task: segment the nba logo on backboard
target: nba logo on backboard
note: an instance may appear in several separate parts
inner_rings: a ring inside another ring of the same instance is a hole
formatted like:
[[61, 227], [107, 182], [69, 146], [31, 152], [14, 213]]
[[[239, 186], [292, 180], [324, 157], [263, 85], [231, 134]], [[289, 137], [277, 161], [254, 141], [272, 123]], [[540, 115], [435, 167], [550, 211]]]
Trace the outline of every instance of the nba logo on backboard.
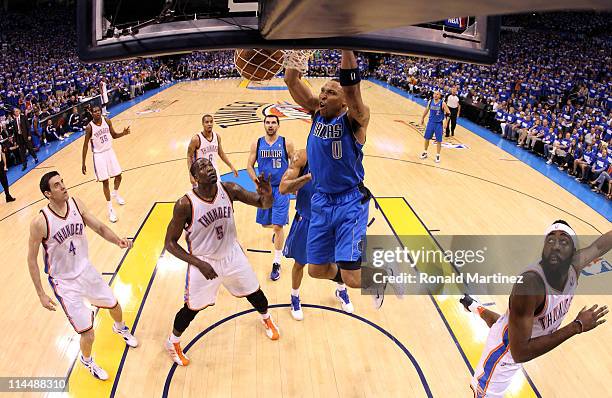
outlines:
[[456, 28], [464, 28], [467, 26], [467, 22], [468, 18], [466, 17], [458, 17], [456, 18], [449, 18], [445, 21], [445, 25], [449, 27]]

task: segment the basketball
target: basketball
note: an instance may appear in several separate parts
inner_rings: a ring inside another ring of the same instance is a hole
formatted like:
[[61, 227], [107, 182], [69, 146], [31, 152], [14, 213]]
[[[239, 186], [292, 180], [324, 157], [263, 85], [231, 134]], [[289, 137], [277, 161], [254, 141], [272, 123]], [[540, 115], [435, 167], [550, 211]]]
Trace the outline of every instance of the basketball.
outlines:
[[252, 81], [264, 81], [272, 79], [282, 68], [283, 54], [283, 50], [253, 49], [236, 49], [234, 57], [235, 65], [241, 76], [246, 79]]

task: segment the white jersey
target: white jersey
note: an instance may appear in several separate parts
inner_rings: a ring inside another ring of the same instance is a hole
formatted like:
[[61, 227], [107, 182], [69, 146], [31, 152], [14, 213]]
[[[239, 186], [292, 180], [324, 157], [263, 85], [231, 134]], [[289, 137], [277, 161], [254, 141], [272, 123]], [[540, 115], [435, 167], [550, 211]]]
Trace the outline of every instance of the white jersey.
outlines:
[[89, 264], [88, 251], [88, 245], [85, 233], [85, 223], [73, 198], [69, 198], [67, 202], [67, 212], [65, 216], [58, 215], [47, 206], [41, 210], [47, 225], [47, 236], [43, 239], [42, 243], [44, 251], [43, 255], [45, 267], [45, 271], [50, 277], [60, 279], [73, 279], [80, 275]]
[[206, 201], [200, 198], [193, 190], [187, 192], [186, 196], [190, 200], [192, 208], [192, 215], [191, 224], [185, 229], [186, 233], [186, 239], [189, 251], [193, 255], [203, 259], [219, 260], [227, 257], [233, 252], [234, 248], [237, 243], [237, 239], [232, 202], [227, 192], [220, 182], [216, 182], [218, 188], [216, 198], [211, 202]]
[[95, 124], [93, 120], [88, 124], [91, 126], [92, 132], [91, 138], [90, 140], [93, 153], [97, 153], [104, 152], [112, 148], [112, 138], [108, 124], [103, 116], [102, 119], [102, 123], [99, 125]]
[[[492, 326], [489, 332], [483, 353], [475, 370], [471, 385], [476, 397], [495, 398], [501, 398], [512, 382], [513, 377], [521, 368], [521, 364], [514, 361], [510, 351], [508, 326], [509, 308]], [[578, 276], [572, 265], [568, 271], [568, 278], [563, 291], [558, 291], [548, 283], [540, 264], [537, 263], [528, 267], [524, 272], [534, 272], [539, 275], [545, 286], [545, 302], [540, 312], [535, 314], [531, 334], [532, 338], [550, 334], [558, 329], [568, 311], [576, 289]]]
[[[572, 265], [568, 271], [568, 278], [565, 287], [562, 291], [558, 291], [548, 283], [541, 265], [537, 263], [527, 267], [523, 273], [528, 272], [534, 272], [539, 275], [545, 286], [545, 302], [542, 309], [535, 317], [532, 328], [531, 337], [534, 338], [550, 334], [558, 329], [568, 311], [574, 295], [577, 285], [577, 273]], [[507, 325], [509, 314], [509, 308], [499, 321]]]
[[218, 139], [216, 133], [212, 132], [212, 140], [206, 139], [203, 133], [199, 132], [197, 135], [199, 139], [200, 143], [198, 147], [195, 152], [195, 157], [194, 161], [201, 158], [205, 158], [212, 162], [213, 165], [218, 174], [217, 164], [218, 150]]
[[108, 95], [107, 86], [106, 82], [102, 81], [100, 84], [100, 88], [101, 100], [102, 104], [104, 104], [108, 103]]

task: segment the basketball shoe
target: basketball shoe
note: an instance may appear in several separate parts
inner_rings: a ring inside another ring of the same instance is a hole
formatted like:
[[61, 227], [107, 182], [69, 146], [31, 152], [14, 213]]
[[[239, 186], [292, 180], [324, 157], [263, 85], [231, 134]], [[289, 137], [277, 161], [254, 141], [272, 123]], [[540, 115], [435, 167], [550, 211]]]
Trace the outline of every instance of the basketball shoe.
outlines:
[[335, 295], [338, 300], [341, 304], [342, 309], [346, 312], [351, 314], [354, 312], [354, 308], [352, 302], [351, 302], [348, 294], [348, 290], [346, 288], [342, 289], [337, 288], [335, 292]]
[[167, 338], [164, 344], [166, 350], [170, 356], [174, 363], [180, 366], [185, 366], [189, 365], [190, 361], [188, 357], [186, 357], [181, 348], [180, 343], [173, 343]]
[[103, 381], [108, 379], [108, 373], [94, 362], [93, 357], [92, 359], [91, 357], [89, 361], [86, 361], [82, 353], [79, 356], [80, 361], [89, 371], [96, 379], [103, 380]]
[[123, 329], [119, 329], [113, 324], [112, 328], [113, 332], [122, 336], [127, 345], [133, 348], [137, 347], [138, 346], [138, 342], [136, 338], [131, 334], [129, 328], [126, 326], [123, 327]]
[[272, 340], [278, 340], [280, 336], [279, 330], [277, 326], [273, 321], [271, 316], [267, 316], [269, 317], [261, 320], [261, 321], [264, 326], [267, 337], [271, 339]]

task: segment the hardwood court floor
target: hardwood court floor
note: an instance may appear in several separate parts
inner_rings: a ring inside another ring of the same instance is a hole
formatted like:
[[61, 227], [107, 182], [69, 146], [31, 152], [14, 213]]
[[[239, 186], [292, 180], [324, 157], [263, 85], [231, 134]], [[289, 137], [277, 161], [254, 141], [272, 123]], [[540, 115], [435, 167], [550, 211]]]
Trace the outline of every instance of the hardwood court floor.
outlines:
[[[94, 356], [112, 374], [108, 382], [95, 381], [78, 363], [72, 367], [78, 351], [78, 339], [61, 310], [51, 313], [41, 307], [28, 276], [26, 257], [29, 221], [45, 203], [37, 187], [40, 176], [51, 168], [60, 171], [73, 196], [79, 197], [99, 218], [107, 222], [101, 186], [94, 181], [90, 154], [87, 176], [80, 173], [82, 138], [59, 152], [10, 187], [18, 201], [0, 206], [0, 246], [4, 259], [0, 272], [0, 297], [3, 332], [0, 366], [1, 376], [70, 376], [70, 396], [215, 397], [330, 397], [470, 397], [470, 371], [479, 358], [487, 331], [486, 324], [464, 312], [452, 295], [387, 297], [381, 311], [372, 310], [371, 299], [351, 290], [356, 317], [339, 312], [332, 283], [304, 277], [300, 295], [307, 306], [303, 323], [294, 321], [288, 310], [291, 262], [284, 259], [280, 282], [269, 281], [271, 254], [247, 252], [270, 302], [282, 335], [277, 343], [267, 340], [255, 314], [246, 300], [234, 299], [222, 288], [216, 305], [200, 313], [183, 336], [183, 345], [193, 342], [188, 352], [193, 364], [175, 371], [161, 346], [182, 303], [185, 265], [163, 251], [163, 239], [174, 201], [190, 188], [184, 155], [191, 136], [201, 128], [200, 119], [204, 113], [218, 113], [216, 130], [222, 137], [224, 148], [237, 169], [245, 169], [250, 143], [263, 134], [262, 109], [276, 103], [275, 113], [300, 115], [285, 103], [291, 101], [288, 91], [272, 89], [284, 83], [275, 80], [264, 90], [249, 89], [238, 80], [180, 82], [113, 118], [117, 131], [130, 124], [132, 134], [113, 143], [125, 175], [121, 191], [128, 204], [115, 207], [120, 220], [111, 227], [122, 236], [136, 236], [134, 248], [126, 254], [89, 231], [90, 257], [96, 268], [107, 276], [125, 310], [128, 325], [135, 325], [140, 347], [125, 353], [122, 341], [110, 331], [110, 318], [105, 310], [97, 315]], [[377, 198], [380, 210], [371, 205], [370, 216], [375, 219], [368, 233], [379, 234], [435, 234], [541, 234], [552, 221], [564, 217], [579, 234], [598, 234], [611, 228], [608, 221], [551, 180], [460, 126], [455, 140], [470, 148], [443, 150], [442, 163], [418, 159], [422, 146], [422, 135], [409, 123], [419, 121], [422, 107], [373, 83], [363, 82], [363, 97], [373, 112], [365, 152], [366, 183]], [[556, 350], [525, 365], [534, 387], [521, 374], [508, 397], [534, 397], [534, 388], [544, 397], [612, 396], [611, 326], [607, 323], [593, 332], [575, 337]], [[255, 225], [255, 209], [239, 204], [235, 208], [239, 240], [245, 249], [271, 250], [271, 232]], [[305, 146], [309, 122], [282, 117], [280, 133], [293, 141], [297, 149]], [[585, 296], [576, 298], [566, 319], [571, 320], [582, 306], [595, 303], [612, 305], [611, 296]], [[507, 296], [479, 297], [499, 313], [507, 310]], [[323, 79], [310, 79], [313, 89], [318, 90]], [[221, 129], [219, 121], [233, 125]]]

